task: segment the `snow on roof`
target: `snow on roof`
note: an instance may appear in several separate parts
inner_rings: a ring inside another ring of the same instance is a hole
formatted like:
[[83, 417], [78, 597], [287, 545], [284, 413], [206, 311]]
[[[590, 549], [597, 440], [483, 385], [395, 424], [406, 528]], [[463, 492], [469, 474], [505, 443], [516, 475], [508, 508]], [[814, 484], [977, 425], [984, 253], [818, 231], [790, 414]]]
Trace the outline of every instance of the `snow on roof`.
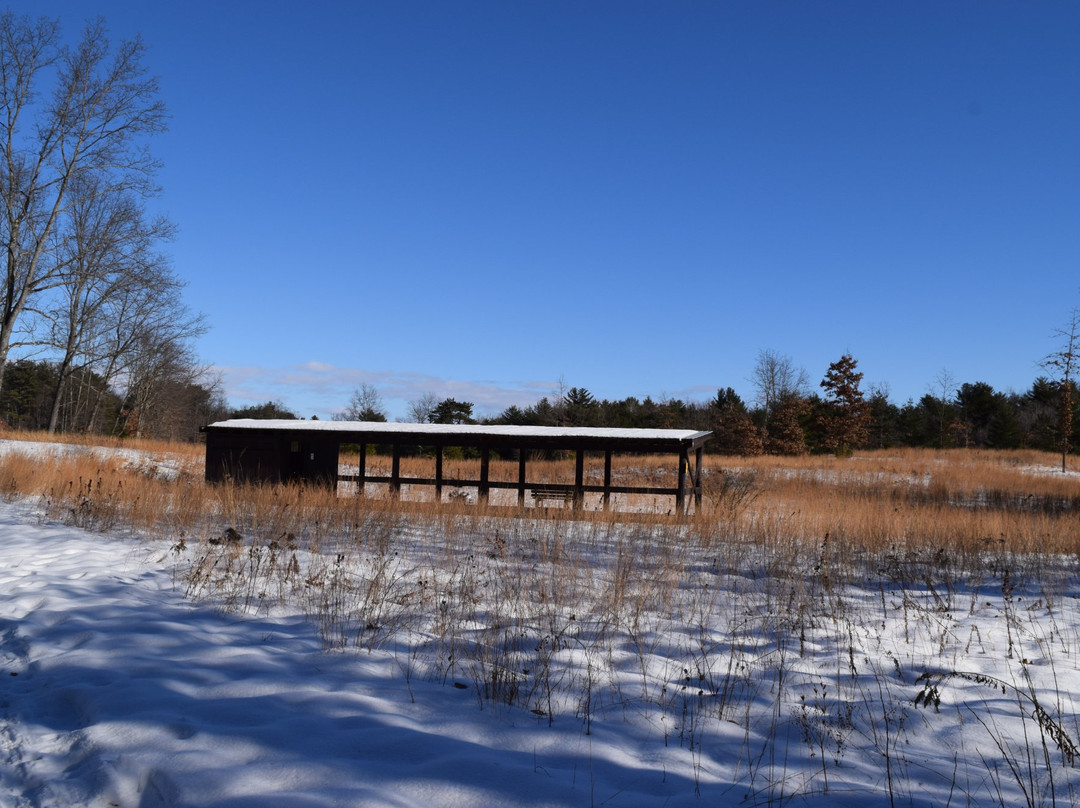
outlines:
[[450, 436], [459, 435], [464, 438], [487, 437], [564, 439], [590, 439], [664, 441], [691, 441], [708, 436], [709, 432], [680, 429], [654, 429], [478, 425], [394, 423], [380, 422], [262, 419], [233, 419], [210, 424], [206, 429], [247, 429], [328, 432], [403, 434]]

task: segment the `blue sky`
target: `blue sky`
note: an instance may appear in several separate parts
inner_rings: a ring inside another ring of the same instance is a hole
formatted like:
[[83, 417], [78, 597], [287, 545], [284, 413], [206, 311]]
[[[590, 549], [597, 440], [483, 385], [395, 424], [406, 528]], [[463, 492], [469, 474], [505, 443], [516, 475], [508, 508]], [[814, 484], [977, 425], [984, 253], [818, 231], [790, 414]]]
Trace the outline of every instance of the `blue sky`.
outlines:
[[331, 415], [360, 383], [375, 384], [395, 417], [424, 392], [474, 401], [479, 414], [532, 403], [561, 385], [586, 387], [600, 398], [672, 396], [702, 401], [728, 385], [752, 400], [751, 371], [764, 348], [789, 356], [817, 385], [830, 363], [850, 351], [870, 384], [887, 384], [894, 402], [922, 396], [941, 374], [1019, 392], [1028, 388], [1080, 294], [1080, 4], [1059, 2], [207, 2], [17, 0], [11, 11], [59, 17], [72, 38], [90, 14], [103, 14], [115, 39], [142, 34], [173, 121], [153, 148], [165, 164], [159, 206], [180, 228], [170, 251], [191, 308], [205, 314], [212, 328], [197, 349], [218, 370], [234, 406], [279, 399], [305, 417]]

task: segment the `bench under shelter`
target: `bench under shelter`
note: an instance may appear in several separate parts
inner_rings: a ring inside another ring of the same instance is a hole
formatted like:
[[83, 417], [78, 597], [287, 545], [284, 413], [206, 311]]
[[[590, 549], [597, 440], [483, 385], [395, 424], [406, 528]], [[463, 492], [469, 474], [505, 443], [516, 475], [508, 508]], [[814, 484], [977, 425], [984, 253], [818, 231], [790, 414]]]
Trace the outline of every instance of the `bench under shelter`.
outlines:
[[[675, 498], [677, 512], [686, 512], [690, 499], [700, 508], [702, 493], [702, 450], [712, 433], [677, 429], [617, 429], [613, 428], [424, 424], [370, 422], [234, 419], [203, 426], [206, 439], [205, 479], [212, 482], [302, 482], [337, 487], [338, 482], [354, 482], [362, 495], [366, 484], [388, 484], [391, 496], [399, 496], [402, 486], [435, 486], [435, 501], [442, 501], [443, 488], [476, 488], [479, 502], [487, 502], [492, 489], [516, 489], [518, 506], [525, 506], [527, 492], [534, 506], [557, 498], [577, 509], [583, 507], [586, 493], [600, 493], [603, 509], [608, 509], [613, 494], [671, 495]], [[612, 457], [616, 454], [674, 454], [678, 464], [675, 486], [616, 486], [612, 479]], [[574, 455], [575, 475], [573, 484], [530, 481], [528, 469], [529, 456], [543, 456], [554, 452]], [[444, 454], [449, 447], [474, 450], [479, 457], [479, 476], [472, 480], [448, 479], [444, 474]], [[434, 452], [434, 477], [402, 477], [400, 459], [418, 447]], [[489, 470], [492, 453], [517, 459], [517, 480], [491, 480]], [[366, 465], [368, 445], [390, 450], [391, 466], [390, 475], [369, 474]], [[604, 455], [603, 483], [586, 483], [584, 459], [586, 452]], [[356, 474], [340, 474], [339, 459], [341, 445], [359, 446], [359, 466]]]

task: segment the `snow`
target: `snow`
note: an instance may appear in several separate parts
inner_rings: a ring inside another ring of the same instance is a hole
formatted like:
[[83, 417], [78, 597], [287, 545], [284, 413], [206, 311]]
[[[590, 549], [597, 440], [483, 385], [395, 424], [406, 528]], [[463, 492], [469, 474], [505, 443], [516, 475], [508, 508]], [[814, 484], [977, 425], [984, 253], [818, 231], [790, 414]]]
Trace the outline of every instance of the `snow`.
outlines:
[[406, 433], [420, 435], [459, 435], [463, 437], [488, 436], [492, 437], [569, 438], [587, 438], [602, 439], [688, 441], [710, 433], [680, 429], [643, 429], [580, 427], [507, 426], [489, 425], [421, 424], [386, 422], [308, 421], [273, 419], [234, 419], [210, 424], [208, 428], [279, 430], [322, 432]]
[[5, 561], [0, 580], [0, 799], [3, 806], [325, 806], [346, 805], [399, 806], [573, 805], [588, 801], [590, 791], [609, 797], [622, 792], [621, 804], [649, 804], [657, 796], [693, 790], [679, 778], [636, 769], [620, 738], [584, 737], [575, 727], [551, 732], [535, 716], [481, 711], [471, 690], [414, 681], [406, 687], [396, 661], [387, 655], [329, 655], [302, 616], [238, 617], [187, 600], [174, 584], [168, 548], [101, 536], [55, 524], [39, 524], [23, 506], [0, 505], [0, 539]]
[[[543, 656], [554, 679], [550, 711], [486, 698], [469, 663], [449, 664], [432, 625], [393, 633], [393, 608], [408, 609], [407, 597], [379, 605], [389, 635], [367, 647], [327, 652], [327, 628], [310, 619], [310, 602], [231, 598], [222, 587], [192, 588], [191, 570], [211, 547], [87, 531], [48, 520], [29, 501], [0, 503], [0, 802], [4, 808], [201, 806], [218, 808], [368, 806], [691, 806], [899, 804], [907, 806], [1080, 804], [1080, 775], [1065, 751], [1080, 735], [1076, 697], [1080, 690], [1080, 607], [1075, 559], [1011, 559], [1013, 578], [993, 578], [998, 560], [988, 557], [986, 579], [912, 578], [883, 569], [879, 582], [830, 586], [823, 572], [799, 580], [772, 577], [766, 552], [749, 546], [718, 561], [630, 525], [594, 536], [554, 521], [534, 530], [524, 519], [496, 538], [506, 543], [506, 556], [478, 552], [439, 585], [459, 591], [471, 580], [477, 605], [459, 625], [475, 635], [450, 638], [461, 649], [483, 635], [496, 606], [485, 601], [479, 577], [514, 573], [509, 561], [535, 541], [565, 541], [567, 557], [591, 556], [602, 568], [638, 539], [680, 571], [662, 615], [647, 604], [607, 622], [538, 605], [534, 614], [563, 619], [557, 629], [520, 621], [523, 638], [512, 651], [531, 668]], [[415, 574], [438, 579], [435, 559], [456, 552], [434, 526], [400, 522], [382, 562], [356, 555], [358, 565], [378, 563], [402, 596], [413, 592]], [[568, 590], [587, 589], [595, 571], [581, 564], [558, 573]], [[492, 548], [491, 530], [473, 521], [473, 535], [454, 540]], [[296, 551], [306, 574], [324, 563], [316, 551]], [[653, 571], [635, 568], [625, 585], [640, 585]], [[492, 664], [487, 670], [514, 680], [528, 675]], [[795, 614], [817, 602], [831, 604], [831, 611]], [[884, 565], [914, 563], [898, 550]], [[357, 636], [355, 626], [337, 627], [346, 639]]]

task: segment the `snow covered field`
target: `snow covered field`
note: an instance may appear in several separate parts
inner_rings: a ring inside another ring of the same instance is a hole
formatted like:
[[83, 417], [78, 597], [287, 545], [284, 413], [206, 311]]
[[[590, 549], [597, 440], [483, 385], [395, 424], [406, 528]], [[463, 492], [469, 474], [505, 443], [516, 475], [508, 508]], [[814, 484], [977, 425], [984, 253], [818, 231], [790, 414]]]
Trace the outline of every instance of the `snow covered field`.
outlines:
[[631, 802], [650, 803], [653, 795], [693, 791], [680, 777], [635, 770], [633, 738], [584, 738], [575, 724], [553, 733], [527, 713], [481, 711], [469, 691], [418, 682], [406, 688], [394, 659], [387, 655], [326, 654], [312, 628], [300, 616], [236, 617], [188, 601], [175, 588], [167, 550], [56, 525], [40, 525], [24, 507], [2, 506], [0, 515], [4, 568], [0, 576], [0, 804], [7, 806], [130, 806], [533, 805], [584, 804], [596, 790], [606, 798], [622, 790]]
[[28, 500], [0, 506], [0, 806], [231, 806], [407, 806], [1074, 805], [1080, 803], [1078, 692], [1080, 688], [1080, 588], [1075, 557], [1012, 557], [992, 547], [976, 560], [915, 548], [862, 558], [821, 541], [709, 545], [670, 525], [485, 519], [410, 520], [376, 513], [361, 517], [345, 536], [314, 529], [304, 535], [219, 535], [191, 543], [89, 532], [49, 520]]

